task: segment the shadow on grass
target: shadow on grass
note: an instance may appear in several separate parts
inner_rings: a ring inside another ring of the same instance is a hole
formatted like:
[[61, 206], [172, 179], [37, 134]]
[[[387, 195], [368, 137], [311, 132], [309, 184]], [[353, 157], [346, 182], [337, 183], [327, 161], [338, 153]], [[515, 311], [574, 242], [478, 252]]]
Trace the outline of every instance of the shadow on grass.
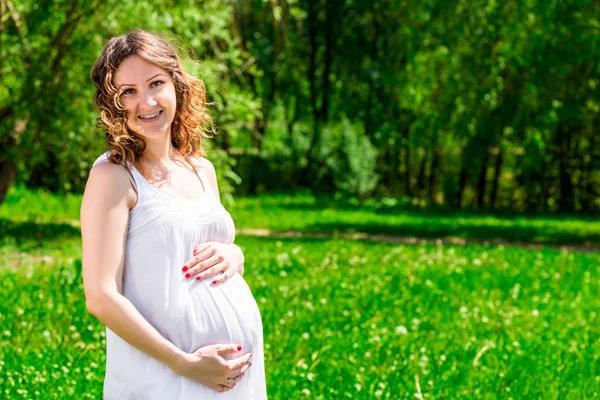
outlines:
[[0, 241], [14, 241], [17, 246], [21, 247], [40, 246], [45, 243], [59, 241], [67, 239], [71, 239], [81, 237], [80, 229], [69, 224], [61, 223], [39, 223], [28, 221], [18, 222], [0, 218]]
[[357, 206], [346, 203], [341, 203], [323, 200], [315, 203], [301, 202], [279, 203], [268, 206], [272, 207], [281, 208], [287, 211], [321, 211], [325, 209], [352, 211], [363, 211], [386, 215], [409, 215], [427, 218], [484, 218], [494, 218], [500, 220], [512, 221], [517, 219], [538, 220], [550, 220], [563, 221], [568, 220], [586, 222], [597, 222], [599, 217], [591, 214], [536, 212], [532, 211], [526, 212], [520, 212], [513, 209], [500, 209], [496, 210], [484, 209], [478, 210], [456, 209], [440, 206], [419, 207], [415, 206], [388, 207], [362, 206]]
[[510, 242], [523, 242], [535, 244], [566, 245], [588, 245], [597, 244], [600, 250], [600, 234], [587, 232], [582, 236], [561, 230], [544, 230], [534, 227], [512, 226], [482, 226], [472, 225], [450, 226], [438, 223], [432, 219], [431, 223], [404, 223], [398, 226], [373, 224], [363, 224], [356, 222], [351, 224], [345, 223], [321, 223], [309, 227], [307, 231], [323, 233], [325, 232], [364, 233], [371, 235], [385, 235], [403, 237], [410, 237], [426, 239], [433, 239], [456, 238], [482, 240], [498, 240]]

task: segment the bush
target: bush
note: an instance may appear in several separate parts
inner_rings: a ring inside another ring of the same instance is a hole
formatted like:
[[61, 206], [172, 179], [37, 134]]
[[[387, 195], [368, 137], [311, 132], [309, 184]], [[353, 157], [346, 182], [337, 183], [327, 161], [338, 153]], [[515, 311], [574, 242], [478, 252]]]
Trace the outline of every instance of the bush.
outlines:
[[375, 168], [377, 156], [377, 151], [366, 136], [361, 125], [352, 122], [344, 116], [341, 121], [326, 125], [323, 129], [318, 156], [320, 160], [326, 168], [321, 174], [331, 176], [335, 189], [348, 194], [363, 197], [370, 193], [376, 187], [379, 177], [375, 172]]

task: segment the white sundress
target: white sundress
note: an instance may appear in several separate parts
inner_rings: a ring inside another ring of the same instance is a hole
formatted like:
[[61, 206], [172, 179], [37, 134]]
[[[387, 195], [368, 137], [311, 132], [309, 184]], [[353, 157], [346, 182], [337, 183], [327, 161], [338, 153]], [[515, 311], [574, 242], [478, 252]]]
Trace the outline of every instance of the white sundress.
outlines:
[[[235, 358], [247, 352], [252, 352], [252, 365], [234, 389], [220, 393], [190, 379], [177, 375], [162, 363], [131, 346], [108, 328], [106, 330], [106, 372], [104, 384], [104, 400], [262, 400], [267, 398], [264, 365], [262, 323], [257, 303], [244, 279], [238, 273], [221, 284], [211, 285], [211, 279], [200, 281], [185, 278], [181, 270], [185, 262], [191, 258], [196, 244], [211, 241], [231, 244], [234, 239], [234, 224], [231, 217], [218, 200], [202, 168], [197, 166], [196, 172], [206, 191], [200, 199], [185, 199], [168, 193], [149, 183], [133, 166], [130, 171], [136, 187], [138, 201], [130, 212], [122, 284], [123, 294], [160, 333], [180, 349], [190, 353], [206, 345], [232, 343], [242, 345], [242, 351], [224, 358]], [[107, 153], [99, 157], [93, 165], [107, 161]]]

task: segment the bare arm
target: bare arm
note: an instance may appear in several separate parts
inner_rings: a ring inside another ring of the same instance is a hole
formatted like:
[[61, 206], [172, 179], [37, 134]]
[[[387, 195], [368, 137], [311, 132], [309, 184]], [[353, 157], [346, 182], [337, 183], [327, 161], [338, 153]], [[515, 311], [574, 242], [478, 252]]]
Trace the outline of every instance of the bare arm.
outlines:
[[83, 251], [83, 277], [87, 309], [109, 328], [128, 343], [148, 355], [160, 361], [179, 375], [186, 376], [219, 391], [229, 390], [227, 377], [237, 377], [238, 382], [248, 365], [249, 354], [227, 362], [219, 354], [236, 352], [240, 350], [236, 344], [206, 346], [191, 355], [182, 351], [164, 337], [144, 318], [130, 301], [122, 295], [121, 284], [124, 265], [125, 245], [129, 211], [135, 202], [135, 193], [123, 168], [110, 163], [103, 163], [92, 169], [86, 186], [81, 209], [81, 224]]
[[125, 243], [130, 206], [135, 202], [135, 194], [124, 169], [111, 163], [103, 163], [92, 169], [86, 187], [81, 208], [81, 223], [83, 254], [83, 277], [87, 309], [115, 333], [136, 348], [172, 368], [183, 355], [179, 349], [167, 340], [148, 322], [144, 318], [128, 299], [121, 295], [121, 282], [124, 264]]

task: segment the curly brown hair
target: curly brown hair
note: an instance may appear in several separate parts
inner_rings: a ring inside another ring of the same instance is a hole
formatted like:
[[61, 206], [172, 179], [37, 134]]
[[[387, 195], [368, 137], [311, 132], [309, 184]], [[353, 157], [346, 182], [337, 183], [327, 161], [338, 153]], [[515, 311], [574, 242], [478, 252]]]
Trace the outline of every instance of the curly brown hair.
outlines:
[[182, 67], [177, 53], [167, 41], [158, 35], [141, 30], [136, 30], [109, 40], [91, 71], [91, 77], [96, 89], [92, 102], [101, 115], [97, 120], [97, 127], [103, 129], [108, 140], [109, 152], [108, 159], [115, 164], [132, 164], [138, 166], [146, 145], [145, 141], [128, 127], [126, 113], [120, 99], [122, 92], [115, 84], [115, 74], [120, 64], [129, 56], [136, 55], [168, 72], [173, 80], [176, 94], [176, 111], [171, 127], [171, 140], [173, 145], [184, 158], [191, 156], [201, 157], [205, 154], [201, 144], [202, 140], [216, 134], [212, 120], [208, 113], [205, 87], [203, 81], [185, 72]]

